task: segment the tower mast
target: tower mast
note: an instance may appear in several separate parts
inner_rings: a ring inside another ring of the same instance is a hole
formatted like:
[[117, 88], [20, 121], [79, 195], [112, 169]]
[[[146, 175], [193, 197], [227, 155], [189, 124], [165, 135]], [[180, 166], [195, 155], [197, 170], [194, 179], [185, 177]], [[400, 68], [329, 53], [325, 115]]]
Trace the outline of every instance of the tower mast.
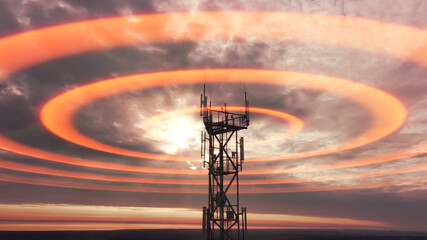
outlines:
[[[204, 167], [208, 166], [209, 186], [209, 190], [208, 207], [203, 207], [203, 231], [205, 239], [239, 239], [245, 239], [247, 230], [246, 209], [245, 207], [240, 208], [239, 197], [239, 174], [242, 170], [242, 166], [244, 161], [244, 142], [243, 137], [238, 138], [238, 131], [245, 129], [249, 126], [249, 103], [247, 99], [247, 95], [245, 90], [245, 114], [228, 112], [226, 104], [219, 110], [218, 108], [212, 109], [211, 103], [207, 104], [206, 88], [206, 84], [204, 84], [200, 107], [200, 114], [206, 130], [201, 132], [201, 155]], [[206, 145], [208, 145], [208, 155], [206, 160]]]

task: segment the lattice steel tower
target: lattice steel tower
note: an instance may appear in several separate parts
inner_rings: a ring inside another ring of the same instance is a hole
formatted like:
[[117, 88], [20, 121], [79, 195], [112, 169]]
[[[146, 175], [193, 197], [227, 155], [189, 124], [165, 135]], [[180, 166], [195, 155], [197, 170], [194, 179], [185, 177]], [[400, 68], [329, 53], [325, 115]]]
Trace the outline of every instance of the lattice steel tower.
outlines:
[[[209, 176], [209, 192], [208, 207], [203, 207], [203, 233], [205, 239], [245, 239], [247, 230], [246, 207], [240, 208], [239, 199], [239, 171], [242, 171], [242, 165], [244, 161], [244, 144], [243, 137], [238, 138], [238, 130], [247, 129], [249, 122], [249, 103], [247, 99], [245, 90], [245, 114], [232, 113], [227, 111], [226, 103], [222, 108], [208, 106], [204, 87], [201, 99], [200, 114], [206, 129], [201, 134], [201, 156], [203, 160], [204, 167], [208, 164]], [[206, 146], [208, 143], [208, 156], [206, 156]]]

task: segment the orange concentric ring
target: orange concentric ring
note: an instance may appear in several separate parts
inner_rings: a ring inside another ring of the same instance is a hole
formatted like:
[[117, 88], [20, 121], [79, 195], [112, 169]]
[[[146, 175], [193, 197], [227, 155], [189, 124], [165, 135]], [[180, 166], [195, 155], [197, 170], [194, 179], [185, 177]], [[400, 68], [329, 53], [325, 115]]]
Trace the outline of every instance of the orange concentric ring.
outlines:
[[[124, 176], [117, 176], [102, 174], [87, 173], [65, 170], [60, 170], [47, 167], [42, 167], [2, 160], [0, 160], [1, 168], [11, 170], [38, 174], [63, 177], [78, 179], [92, 180], [112, 182], [160, 184], [177, 185], [206, 185], [206, 181], [198, 179], [175, 179], [153, 178], [132, 177]], [[309, 183], [322, 181], [333, 181], [348, 180], [366, 178], [371, 178], [402, 174], [423, 172], [427, 170], [427, 163], [421, 163], [414, 166], [406, 166], [394, 167], [381, 172], [375, 171], [371, 171], [359, 173], [335, 174], [336, 175], [319, 176], [307, 178], [278, 178], [270, 179], [240, 180], [240, 185], [268, 185], [279, 184], [302, 183]]]
[[[131, 23], [121, 18], [102, 19], [68, 24], [32, 31], [5, 38], [0, 40], [0, 76], [45, 61], [68, 55], [78, 54], [83, 52], [132, 44], [145, 43], [187, 41], [194, 41], [208, 39], [239, 39], [248, 37], [323, 44], [327, 45], [332, 42], [336, 45], [379, 53], [411, 61], [426, 67], [427, 63], [427, 40], [426, 31], [414, 28], [361, 19], [285, 13], [269, 13], [224, 12], [220, 13], [188, 13], [145, 15], [135, 16], [136, 21]], [[64, 156], [29, 147], [0, 136], [0, 147], [7, 150], [35, 157], [72, 164], [110, 169], [116, 169], [126, 171], [152, 171], [160, 173], [154, 169], [128, 167], [117, 164], [101, 163], [94, 161]], [[383, 158], [367, 160], [366, 162], [388, 161], [393, 158], [390, 154]], [[94, 33], [92, 38], [85, 38], [81, 36], [88, 31]], [[144, 36], [128, 35], [127, 32], [144, 32]], [[182, 22], [189, 27], [184, 31], [179, 27]], [[407, 154], [401, 152], [402, 156], [414, 156], [415, 152]], [[353, 162], [343, 166], [351, 166], [360, 162]], [[395, 40], [384, 46], [385, 41], [390, 42], [390, 38]], [[370, 33], [375, 33], [375, 38], [371, 37]], [[265, 24], [269, 24], [269, 28], [264, 28]], [[51, 44], [59, 41], [63, 44]], [[419, 151], [415, 154], [423, 153], [426, 151]], [[77, 38], [79, 45], [74, 44]], [[423, 43], [424, 45], [416, 44], [416, 42]], [[413, 53], [408, 57], [407, 52]], [[164, 28], [169, 31], [163, 33]], [[315, 31], [309, 31], [315, 27]], [[12, 60], [9, 56], [15, 56]], [[245, 28], [240, 27], [244, 24]]]
[[[64, 93], [52, 99], [44, 105], [40, 113], [40, 118], [43, 124], [47, 129], [60, 137], [76, 144], [97, 150], [116, 154], [149, 159], [179, 161], [190, 161], [187, 157], [147, 153], [124, 149], [99, 142], [84, 135], [74, 128], [73, 123], [74, 115], [84, 106], [96, 100], [131, 90], [138, 90], [174, 84], [195, 84], [203, 82], [203, 73], [209, 76], [207, 83], [225, 82], [230, 83], [240, 83], [245, 82], [251, 84], [260, 83], [274, 85], [292, 86], [315, 91], [328, 92], [349, 99], [365, 108], [373, 117], [370, 127], [363, 133], [333, 148], [310, 152], [304, 152], [286, 156], [280, 156], [258, 159], [247, 159], [252, 161], [282, 160], [317, 156], [355, 148], [378, 140], [390, 134], [402, 125], [406, 117], [406, 111], [403, 105], [395, 98], [379, 90], [354, 82], [337, 78], [322, 76], [316, 76], [302, 73], [266, 70], [244, 69], [210, 69], [206, 70], [187, 70], [141, 74], [105, 80], [82, 86]], [[191, 159], [191, 161], [198, 161], [198, 159]]]
[[[136, 44], [145, 44], [167, 42], [194, 41], [218, 39], [265, 39], [334, 45], [379, 53], [411, 61], [421, 65], [427, 68], [427, 31], [411, 27], [363, 19], [346, 17], [273, 12], [247, 12], [232, 11], [228, 12], [209, 12], [135, 15], [131, 23], [126, 18], [120, 17], [97, 19], [54, 26], [38, 30], [30, 31], [1, 39], [0, 44], [0, 66], [2, 75], [39, 63], [66, 56], [73, 55], [89, 51]], [[408, 52], [414, 53], [408, 56]]]
[[[396, 57], [406, 59], [406, 53], [414, 48], [419, 48], [413, 40], [427, 38], [427, 32], [416, 28], [362, 19], [331, 16], [317, 16], [302, 14], [270, 12], [202, 12], [198, 13], [187, 13], [140, 15], [134, 17], [136, 21], [130, 22], [123, 18], [116, 18], [100, 19], [67, 24], [31, 31], [5, 38], [0, 40], [0, 54], [5, 57], [0, 58], [0, 66], [2, 74], [12, 72], [34, 64], [64, 56], [82, 53], [87, 51], [140, 43], [171, 42], [190, 40], [196, 41], [206, 39], [237, 39], [245, 37], [301, 42], [312, 42], [326, 45], [333, 41], [336, 45], [382, 53]], [[427, 67], [427, 60], [424, 53], [427, 49], [423, 47], [407, 59]], [[13, 151], [13, 147], [19, 144], [9, 140], [3, 146], [3, 148]], [[392, 47], [382, 44], [386, 40], [394, 39]], [[134, 34], [129, 36], [128, 32], [142, 32], [143, 36]], [[376, 38], [370, 38], [368, 32], [375, 32]], [[92, 37], [87, 37], [86, 31], [93, 33]], [[74, 39], [79, 39], [79, 44], [75, 45]], [[182, 31], [182, 26], [187, 26], [186, 31]], [[12, 55], [17, 57], [11, 59], [6, 58]], [[314, 27], [316, 31], [307, 31]], [[51, 44], [55, 42], [61, 42], [62, 44]], [[211, 28], [212, 24], [215, 24], [215, 28]], [[245, 28], [238, 27], [244, 24]], [[401, 33], [397, 36], [395, 32]]]
[[[147, 192], [164, 193], [176, 193], [199, 194], [205, 194], [207, 190], [198, 188], [184, 188], [168, 187], [162, 188], [134, 186], [116, 186], [94, 183], [77, 183], [75, 182], [71, 183], [67, 181], [59, 180], [53, 180], [44, 178], [40, 178], [17, 176], [6, 174], [2, 174], [0, 177], [0, 181], [46, 186], [56, 187], [73, 188], [98, 190], [111, 191]], [[350, 184], [341, 186], [319, 186], [297, 187], [289, 187], [263, 188], [253, 187], [240, 190], [240, 193], [246, 194], [263, 193], [280, 193], [293, 192], [316, 191], [332, 191], [337, 190], [358, 189], [375, 188], [387, 186], [409, 185], [411, 184], [424, 183], [426, 179], [425, 177], [420, 179], [407, 179], [407, 182], [402, 183], [401, 179], [391, 179], [378, 181], [374, 183], [370, 183], [369, 186], [363, 186]]]

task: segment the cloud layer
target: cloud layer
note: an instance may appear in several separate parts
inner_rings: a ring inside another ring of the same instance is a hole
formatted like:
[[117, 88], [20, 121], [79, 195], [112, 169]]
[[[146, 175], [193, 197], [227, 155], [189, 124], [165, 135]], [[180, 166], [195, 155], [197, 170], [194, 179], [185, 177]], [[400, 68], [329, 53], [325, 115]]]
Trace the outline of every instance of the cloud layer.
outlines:
[[[71, 143], [48, 131], [39, 120], [39, 113], [45, 103], [59, 94], [99, 80], [123, 77], [127, 75], [184, 69], [218, 69], [243, 68], [287, 71], [342, 78], [378, 89], [399, 99], [408, 111], [405, 123], [390, 135], [367, 145], [332, 154], [284, 161], [246, 162], [242, 176], [242, 189], [254, 192], [264, 189], [289, 189], [279, 193], [243, 194], [242, 201], [254, 215], [274, 213], [379, 222], [386, 228], [424, 230], [427, 222], [425, 173], [427, 163], [424, 159], [427, 116], [425, 112], [427, 101], [427, 73], [426, 68], [409, 60], [425, 44], [414, 39], [414, 51], [405, 53], [407, 58], [393, 57], [371, 51], [330, 44], [252, 38], [242, 39], [216, 39], [212, 37], [199, 41], [184, 41], [169, 43], [137, 44], [88, 52], [56, 59], [9, 73], [0, 65], [0, 134], [7, 138], [33, 148], [78, 159], [93, 159], [103, 164], [119, 164], [124, 166], [199, 172], [205, 171], [200, 162], [183, 161], [178, 162], [143, 159], [99, 151]], [[0, 36], [4, 38], [14, 34], [59, 24], [121, 15], [130, 23], [138, 21], [136, 14], [157, 13], [215, 11], [271, 11], [326, 16], [341, 16], [347, 19], [358, 18], [412, 27], [422, 30], [427, 28], [427, 5], [422, 1], [397, 1], [390, 7], [387, 1], [242, 1], [109, 1], [102, 5], [78, 1], [37, 1], [24, 0], [1, 2]], [[20, 171], [7, 164], [0, 165], [2, 204], [61, 204], [139, 207], [198, 208], [205, 204], [203, 194], [190, 194], [187, 188], [205, 191], [205, 185], [188, 186], [181, 184], [125, 183], [111, 180], [79, 179], [67, 177], [60, 171], [141, 179], [173, 179], [196, 182], [206, 180], [205, 175], [156, 174], [152, 172], [118, 171], [113, 168], [101, 169], [48, 161], [42, 157], [32, 157], [3, 146], [0, 155], [2, 161], [39, 167], [39, 172]], [[102, 143], [130, 150], [195, 158], [200, 157], [199, 135], [203, 128], [197, 112], [178, 115], [157, 121], [149, 129], [145, 123], [155, 116], [166, 112], [198, 107], [202, 84], [172, 85], [127, 92], [101, 99], [81, 108], [73, 119], [73, 125], [83, 134]], [[245, 155], [249, 158], [271, 157], [332, 148], [364, 132], [374, 120], [366, 108], [343, 96], [291, 86], [275, 86], [258, 83], [245, 85], [252, 106], [275, 110], [291, 114], [303, 121], [304, 127], [301, 132], [289, 138], [270, 141], [289, 129], [289, 124], [273, 116], [253, 113], [250, 127], [242, 133], [247, 143], [258, 142], [247, 147]], [[208, 84], [207, 91], [213, 105], [243, 105], [243, 84], [231, 83]], [[366, 165], [356, 164], [352, 167], [323, 169], [322, 166], [338, 166], [347, 160], [371, 163]], [[174, 189], [175, 193], [135, 192], [133, 189]], [[402, 157], [389, 161], [370, 162], [368, 158], [380, 155], [392, 160], [389, 155]], [[9, 178], [36, 179], [33, 184], [7, 182]], [[177, 35], [188, 30], [187, 23], [176, 19], [181, 27], [173, 30]], [[83, 187], [106, 185], [115, 191], [104, 191]], [[56, 175], [42, 174], [40, 168], [56, 170]], [[144, 38], [143, 33], [129, 31], [129, 37]], [[400, 36], [397, 31], [383, 46], [394, 46], [393, 36]], [[62, 188], [47, 182], [63, 183], [68, 186], [83, 186]], [[266, 169], [274, 174], [253, 174]], [[255, 185], [244, 184], [244, 180], [259, 182]], [[115, 190], [128, 187], [128, 193]], [[106, 40], [92, 35], [101, 42]]]

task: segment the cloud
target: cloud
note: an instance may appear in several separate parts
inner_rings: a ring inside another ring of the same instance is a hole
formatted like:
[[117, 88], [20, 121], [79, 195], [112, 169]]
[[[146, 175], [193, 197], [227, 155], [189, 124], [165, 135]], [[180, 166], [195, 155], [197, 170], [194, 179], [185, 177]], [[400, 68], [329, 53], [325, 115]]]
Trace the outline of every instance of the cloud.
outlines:
[[[121, 163], [132, 166], [170, 167], [176, 169], [201, 169], [201, 163], [153, 161], [104, 153], [72, 144], [48, 132], [38, 121], [38, 112], [43, 104], [53, 96], [81, 85], [105, 79], [137, 73], [199, 68], [249, 68], [304, 72], [317, 75], [336, 76], [384, 90], [400, 99], [408, 110], [408, 117], [404, 125], [391, 135], [369, 145], [339, 153], [294, 160], [253, 163], [245, 162], [242, 179], [263, 179], [286, 178], [323, 181], [312, 185], [282, 184], [286, 186], [350, 185], [361, 186], [389, 180], [400, 184], [368, 190], [361, 190], [243, 195], [244, 203], [256, 213], [312, 214], [317, 216], [362, 219], [384, 222], [403, 228], [426, 226], [425, 183], [404, 184], [420, 177], [417, 173], [369, 179], [350, 179], [339, 182], [325, 182], [346, 174], [354, 175], [372, 172], [382, 173], [394, 168], [424, 164], [423, 156], [352, 168], [302, 173], [297, 170], [385, 153], [410, 146], [424, 140], [426, 132], [426, 69], [406, 61], [365, 51], [326, 45], [249, 39], [236, 41], [232, 39], [130, 46], [87, 53], [47, 62], [12, 74], [0, 72], [0, 77], [7, 77], [7, 81], [0, 83], [0, 133], [25, 144], [58, 153], [110, 163]], [[396, 1], [392, 6], [386, 1], [197, 1], [107, 1], [101, 5], [83, 1], [21, 1], [0, 3], [0, 35], [4, 36], [10, 33], [62, 23], [106, 16], [124, 16], [132, 23], [136, 14], [166, 12], [212, 10], [277, 11], [365, 18], [426, 28], [427, 24], [427, 4], [421, 1]], [[198, 107], [201, 85], [180, 86], [176, 85], [127, 93], [100, 100], [82, 109], [73, 121], [76, 127], [87, 136], [107, 144], [141, 151], [199, 157], [199, 133], [203, 128], [197, 114], [178, 116], [157, 122], [150, 131], [145, 124], [152, 116], [170, 111]], [[283, 87], [246, 84], [251, 105], [290, 113], [302, 119], [305, 125], [302, 132], [290, 138], [250, 145], [250, 142], [267, 140], [287, 130], [288, 124], [268, 116], [253, 113], [250, 128], [241, 132], [247, 144], [246, 157], [278, 156], [333, 147], [361, 133], [369, 126], [371, 118], [366, 110], [347, 99], [330, 94], [311, 91], [287, 86]], [[202, 207], [206, 196], [192, 194], [188, 195], [143, 193], [126, 193], [34, 186], [1, 182], [2, 202], [59, 203], [165, 207]], [[50, 162], [2, 151], [2, 157], [10, 161], [67, 170], [123, 176], [148, 177], [178, 177], [152, 174], [129, 173], [86, 168]], [[243, 86], [239, 84], [208, 84], [208, 91], [214, 105], [243, 105]], [[245, 175], [245, 171], [258, 169], [289, 170], [282, 174], [254, 176]], [[189, 29], [183, 21], [181, 28], [171, 29], [171, 34], [179, 34]], [[3, 169], [1, 173], [34, 176]], [[184, 179], [203, 179], [197, 176], [178, 176]], [[143, 37], [143, 33], [129, 31], [130, 35]]]

